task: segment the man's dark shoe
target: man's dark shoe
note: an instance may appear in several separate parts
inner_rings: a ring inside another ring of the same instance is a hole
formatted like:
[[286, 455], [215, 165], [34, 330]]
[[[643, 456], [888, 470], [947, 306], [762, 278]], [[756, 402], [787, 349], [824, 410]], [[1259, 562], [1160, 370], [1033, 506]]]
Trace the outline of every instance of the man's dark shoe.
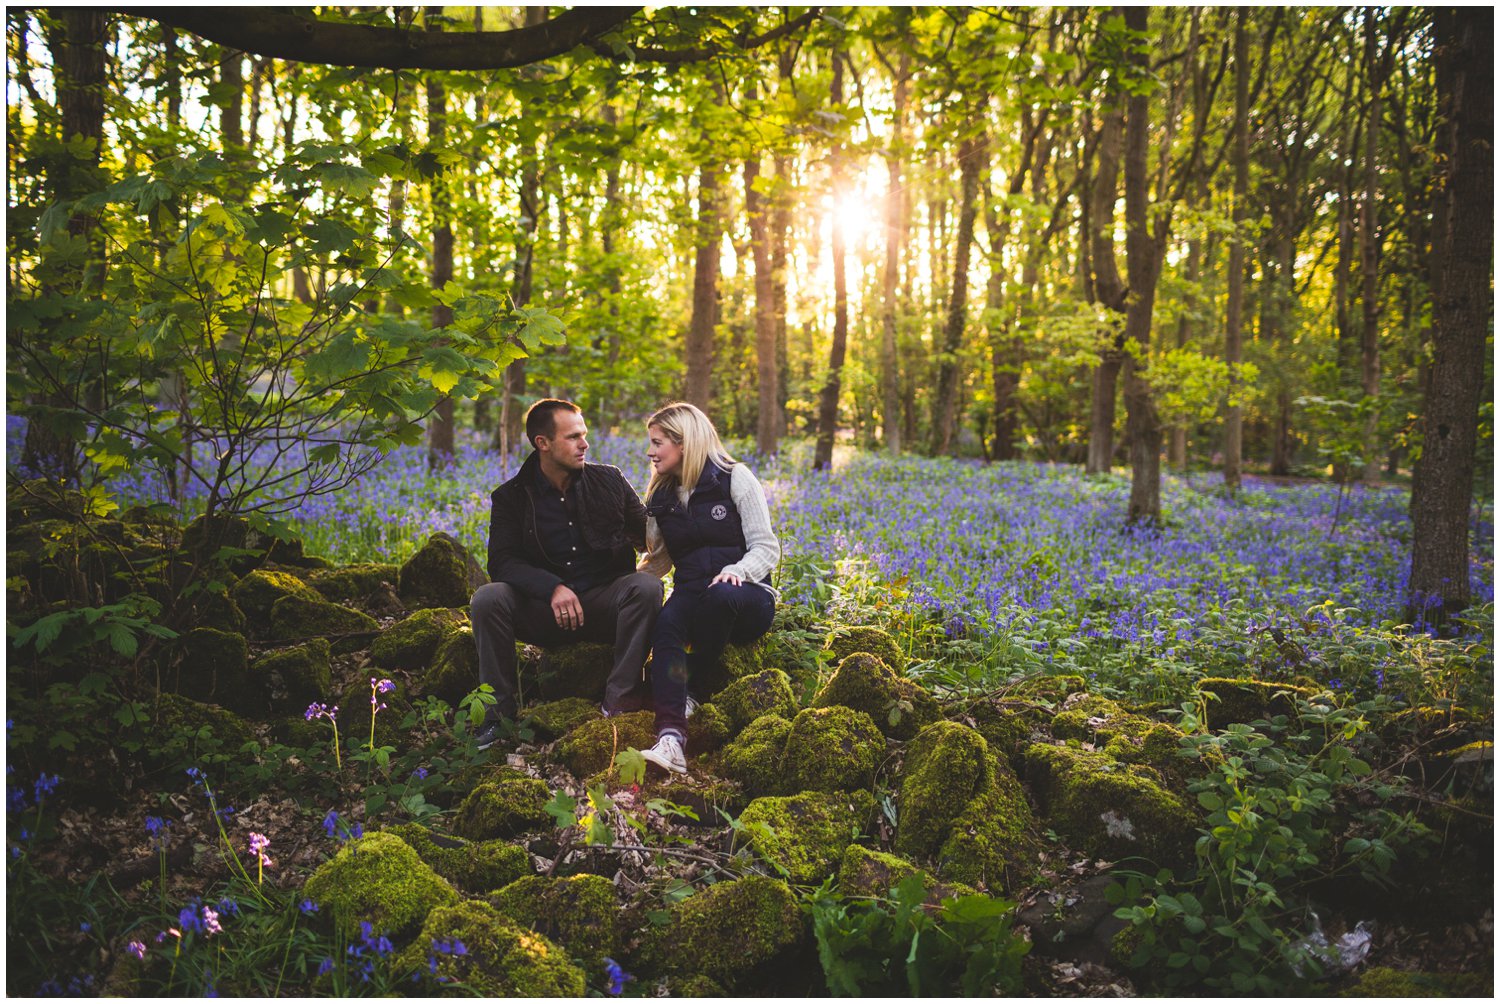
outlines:
[[475, 738], [477, 749], [481, 751], [487, 750], [497, 742], [501, 737], [502, 730], [499, 722], [488, 722], [476, 733]]

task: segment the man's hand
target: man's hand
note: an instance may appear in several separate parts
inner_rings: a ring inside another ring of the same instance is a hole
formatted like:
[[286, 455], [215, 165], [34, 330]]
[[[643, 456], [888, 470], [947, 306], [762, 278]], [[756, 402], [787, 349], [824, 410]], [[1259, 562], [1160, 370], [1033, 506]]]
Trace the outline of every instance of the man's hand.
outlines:
[[557, 625], [564, 630], [577, 630], [583, 626], [584, 618], [580, 600], [575, 592], [565, 585], [559, 584], [554, 590], [550, 603]]
[[710, 585], [725, 583], [737, 586], [742, 585], [742, 577], [726, 571], [722, 571], [711, 581]]

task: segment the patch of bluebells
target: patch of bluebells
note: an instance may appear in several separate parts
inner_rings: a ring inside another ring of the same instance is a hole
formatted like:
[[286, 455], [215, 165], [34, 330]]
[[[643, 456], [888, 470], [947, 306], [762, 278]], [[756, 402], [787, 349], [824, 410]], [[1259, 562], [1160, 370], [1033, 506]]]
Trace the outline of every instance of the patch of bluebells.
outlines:
[[351, 963], [363, 982], [369, 982], [374, 974], [376, 964], [394, 951], [394, 947], [387, 935], [375, 933], [370, 922], [362, 921], [360, 942], [348, 945], [346, 951]]
[[604, 961], [607, 984], [605, 988], [607, 994], [611, 996], [617, 996], [622, 993], [626, 982], [633, 981], [636, 977], [626, 972], [614, 959], [606, 957]]
[[324, 818], [322, 824], [327, 836], [336, 839], [342, 844], [351, 839], [358, 839], [364, 835], [363, 825], [357, 822], [351, 824], [343, 820], [336, 810], [330, 809]]
[[443, 956], [455, 958], [467, 956], [469, 951], [462, 940], [456, 938], [450, 939], [441, 939], [433, 938], [431, 942], [432, 950], [429, 954], [429, 973], [435, 977], [438, 982], [448, 982], [450, 977], [438, 974], [438, 956]]

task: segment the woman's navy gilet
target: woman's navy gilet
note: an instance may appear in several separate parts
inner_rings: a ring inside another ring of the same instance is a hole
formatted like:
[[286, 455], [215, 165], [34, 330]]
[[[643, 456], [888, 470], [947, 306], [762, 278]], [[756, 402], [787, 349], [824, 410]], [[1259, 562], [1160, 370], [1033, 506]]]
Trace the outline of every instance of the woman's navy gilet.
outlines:
[[730, 493], [731, 473], [708, 460], [687, 505], [682, 504], [676, 486], [661, 487], [648, 501], [647, 514], [655, 518], [674, 566], [674, 589], [705, 590], [712, 578], [726, 566], [738, 562], [747, 552], [740, 515]]

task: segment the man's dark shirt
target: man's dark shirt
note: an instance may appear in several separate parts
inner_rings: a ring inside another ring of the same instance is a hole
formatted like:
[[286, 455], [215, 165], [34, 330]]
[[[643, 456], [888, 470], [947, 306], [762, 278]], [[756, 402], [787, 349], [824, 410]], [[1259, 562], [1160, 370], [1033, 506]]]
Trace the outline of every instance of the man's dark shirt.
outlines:
[[564, 584], [577, 593], [605, 584], [618, 576], [610, 571], [610, 552], [589, 547], [582, 534], [576, 490], [578, 475], [570, 476], [565, 491], [560, 493], [538, 466], [531, 487], [536, 509], [536, 527], [544, 553], [561, 569]]

